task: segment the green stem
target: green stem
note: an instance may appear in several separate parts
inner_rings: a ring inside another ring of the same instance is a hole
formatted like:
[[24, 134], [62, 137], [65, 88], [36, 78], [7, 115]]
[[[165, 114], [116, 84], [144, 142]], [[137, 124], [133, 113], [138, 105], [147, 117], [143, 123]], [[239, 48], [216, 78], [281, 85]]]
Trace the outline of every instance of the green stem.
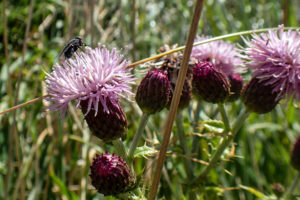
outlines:
[[[198, 126], [198, 122], [200, 117], [199, 113], [200, 115], [201, 106], [201, 102], [199, 101], [198, 100], [197, 105], [194, 116], [193, 129], [194, 132], [197, 132]], [[192, 153], [194, 153], [198, 152], [199, 144], [199, 137], [196, 135], [194, 135], [193, 138], [192, 149]]]
[[300, 178], [300, 174], [298, 171], [297, 174], [294, 178], [292, 183], [288, 189], [287, 190], [284, 196], [287, 197], [283, 199], [289, 199], [287, 200], [292, 199], [293, 199], [292, 196], [293, 192], [299, 183]]
[[[191, 156], [191, 154], [188, 148], [188, 147], [184, 130], [182, 115], [182, 113], [183, 112], [179, 111], [176, 116], [176, 126], [178, 130], [177, 132], [178, 134], [180, 145], [183, 150], [186, 157], [185, 157], [183, 161], [185, 170], [187, 175], [187, 182], [189, 183], [193, 178], [193, 166], [191, 160], [189, 159]], [[192, 190], [189, 194], [189, 199], [196, 199], [195, 193]]]
[[[191, 157], [190, 152], [188, 148], [185, 134], [184, 130], [182, 117], [182, 113], [179, 111], [176, 116], [176, 121], [177, 131], [181, 148], [183, 149], [184, 153], [187, 157]], [[193, 174], [192, 163], [190, 159], [186, 158], [184, 158], [184, 161], [185, 169], [188, 179], [189, 179], [193, 178]]]
[[200, 182], [205, 179], [208, 174], [212, 168], [217, 162], [223, 153], [226, 148], [228, 147], [231, 142], [231, 141], [236, 135], [238, 131], [242, 125], [245, 120], [246, 120], [250, 113], [246, 110], [239, 115], [233, 126], [231, 134], [224, 136], [221, 143], [213, 155], [209, 163], [209, 165], [205, 166], [200, 175], [195, 181], [196, 183]]
[[230, 130], [230, 125], [227, 114], [225, 110], [224, 105], [223, 103], [219, 103], [218, 106], [222, 119], [223, 123], [224, 121], [224, 125], [225, 127], [224, 132], [226, 132]]
[[130, 148], [128, 156], [129, 159], [132, 160], [134, 155], [134, 153], [137, 147], [138, 143], [139, 142], [142, 135], [144, 131], [146, 125], [149, 118], [149, 115], [145, 113], [143, 113], [137, 130], [135, 134], [131, 145]]
[[127, 153], [125, 147], [123, 143], [120, 139], [117, 139], [112, 141], [113, 144], [117, 155], [121, 156], [126, 162], [128, 162], [128, 158]]

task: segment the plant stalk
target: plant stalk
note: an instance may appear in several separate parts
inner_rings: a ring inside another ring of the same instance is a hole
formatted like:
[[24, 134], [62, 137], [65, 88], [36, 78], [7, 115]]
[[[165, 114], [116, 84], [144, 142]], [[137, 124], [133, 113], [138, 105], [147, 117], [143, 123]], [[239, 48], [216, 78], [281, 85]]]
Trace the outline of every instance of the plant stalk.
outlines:
[[293, 192], [299, 183], [300, 179], [300, 174], [298, 171], [296, 175], [294, 178], [292, 183], [288, 189], [287, 190], [284, 196], [286, 197], [284, 199], [292, 200], [293, 199], [292, 196]]
[[209, 165], [205, 166], [200, 175], [194, 182], [199, 183], [204, 180], [212, 168], [217, 162], [223, 153], [226, 148], [228, 147], [232, 140], [234, 138], [241, 127], [244, 121], [246, 120], [250, 113], [246, 110], [244, 110], [238, 117], [236, 121], [233, 126], [232, 131], [231, 133], [225, 136], [224, 137], [221, 143], [213, 155], [209, 163]]
[[137, 130], [135, 134], [131, 145], [130, 148], [128, 156], [129, 160], [132, 161], [133, 159], [134, 153], [137, 147], [138, 143], [139, 142], [142, 135], [144, 131], [146, 125], [149, 118], [149, 115], [145, 113], [143, 113]]
[[116, 139], [112, 141], [113, 145], [117, 155], [121, 156], [128, 164], [128, 158], [127, 153], [125, 147], [123, 143], [120, 139]]
[[184, 52], [183, 58], [176, 83], [174, 94], [172, 99], [170, 108], [164, 128], [163, 140], [157, 161], [157, 163], [154, 176], [149, 195], [148, 200], [155, 200], [158, 189], [158, 186], [160, 181], [162, 170], [164, 163], [169, 142], [173, 125], [174, 120], [177, 110], [181, 95], [185, 79], [186, 74], [188, 69], [188, 64], [195, 36], [197, 31], [200, 18], [204, 0], [197, 0], [190, 29], [186, 45]]
[[190, 151], [189, 151], [184, 130], [182, 118], [182, 113], [180, 112], [178, 112], [176, 117], [176, 121], [177, 131], [181, 148], [183, 149], [184, 153], [187, 157], [185, 158], [184, 159], [185, 170], [187, 175], [187, 177], [190, 181], [193, 177], [193, 174], [192, 163], [190, 159], [187, 158], [191, 156], [190, 153]]
[[219, 103], [218, 106], [222, 119], [222, 120], [224, 123], [224, 128], [225, 126], [224, 132], [228, 132], [230, 129], [230, 125], [228, 117], [224, 107], [224, 104], [223, 103]]

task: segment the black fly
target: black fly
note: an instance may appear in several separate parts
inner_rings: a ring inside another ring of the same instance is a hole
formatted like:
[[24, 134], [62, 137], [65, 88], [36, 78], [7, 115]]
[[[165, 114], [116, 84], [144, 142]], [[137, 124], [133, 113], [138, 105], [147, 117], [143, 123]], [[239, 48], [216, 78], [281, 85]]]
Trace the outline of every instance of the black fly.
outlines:
[[86, 44], [82, 41], [81, 37], [78, 36], [70, 40], [67, 44], [59, 54], [58, 57], [62, 56], [64, 53], [65, 58], [67, 59], [71, 58], [76, 51], [80, 48], [81, 50], [81, 47], [85, 45]]

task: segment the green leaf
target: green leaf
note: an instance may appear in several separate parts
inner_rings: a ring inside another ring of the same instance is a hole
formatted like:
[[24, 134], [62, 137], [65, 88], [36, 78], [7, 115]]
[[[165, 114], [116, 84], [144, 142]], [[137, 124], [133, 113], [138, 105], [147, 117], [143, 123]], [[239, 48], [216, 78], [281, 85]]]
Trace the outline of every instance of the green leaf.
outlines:
[[216, 120], [210, 120], [206, 121], [203, 121], [203, 126], [207, 132], [216, 133], [222, 133], [224, 130], [224, 123], [222, 121]]
[[52, 180], [60, 190], [60, 192], [66, 199], [71, 200], [79, 200], [79, 199], [76, 195], [75, 193], [71, 192], [59, 177], [58, 177], [54, 174], [50, 174], [50, 176], [52, 179]]
[[270, 198], [264, 195], [264, 194], [257, 190], [251, 187], [240, 185], [240, 189], [241, 188], [249, 192], [257, 197], [257, 198], [262, 199], [270, 199]]
[[145, 145], [141, 147], [137, 147], [134, 154], [134, 158], [137, 158], [142, 157], [146, 158], [153, 155], [153, 154], [157, 153], [157, 150], [154, 149]]

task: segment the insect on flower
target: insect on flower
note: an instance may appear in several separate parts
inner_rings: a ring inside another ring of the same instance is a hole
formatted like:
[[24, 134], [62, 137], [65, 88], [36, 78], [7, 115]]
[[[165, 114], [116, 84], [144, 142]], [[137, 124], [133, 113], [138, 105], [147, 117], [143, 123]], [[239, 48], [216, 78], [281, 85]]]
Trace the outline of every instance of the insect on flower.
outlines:
[[67, 58], [67, 59], [71, 58], [76, 51], [80, 48], [82, 51], [81, 47], [86, 45], [85, 44], [84, 42], [83, 42], [81, 37], [78, 36], [70, 40], [59, 54], [58, 57], [61, 57], [64, 53], [65, 58]]

